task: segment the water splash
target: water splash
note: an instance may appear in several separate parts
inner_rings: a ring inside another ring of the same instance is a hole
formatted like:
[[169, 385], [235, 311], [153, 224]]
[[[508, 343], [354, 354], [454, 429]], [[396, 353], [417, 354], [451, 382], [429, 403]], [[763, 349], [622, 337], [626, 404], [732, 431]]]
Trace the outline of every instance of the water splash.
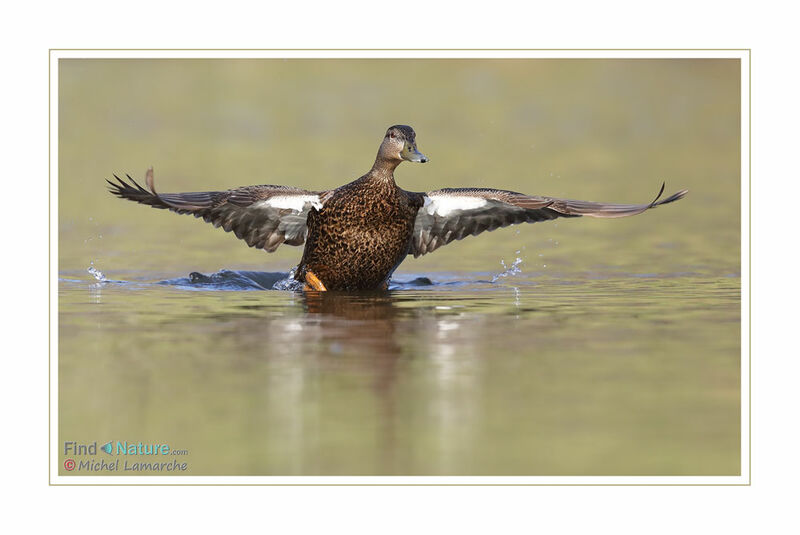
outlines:
[[222, 269], [208, 275], [198, 272], [191, 272], [188, 277], [164, 280], [155, 284], [175, 286], [195, 290], [225, 290], [229, 291], [246, 290], [264, 290], [271, 289], [276, 282], [285, 278], [285, 272], [259, 272]]
[[[500, 262], [505, 271], [493, 276], [490, 282], [494, 283], [503, 278], [511, 276], [516, 275], [522, 272], [520, 265], [521, 265], [523, 261], [521, 257], [517, 257], [511, 265], [507, 266], [504, 260], [502, 258]], [[518, 254], [521, 251], [517, 251]]]
[[106, 276], [99, 270], [95, 268], [92, 260], [89, 267], [87, 267], [87, 272], [91, 274], [97, 281], [102, 282], [106, 282], [107, 280]]
[[294, 279], [297, 267], [293, 267], [288, 273], [286, 277], [281, 279], [277, 281], [272, 285], [272, 289], [276, 290], [299, 291], [303, 289], [303, 283]]

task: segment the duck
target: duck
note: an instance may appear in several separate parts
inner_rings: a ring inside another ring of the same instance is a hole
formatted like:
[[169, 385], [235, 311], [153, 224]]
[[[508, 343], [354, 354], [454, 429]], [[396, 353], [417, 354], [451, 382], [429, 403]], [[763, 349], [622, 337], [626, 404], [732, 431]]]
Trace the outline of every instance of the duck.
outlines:
[[371, 169], [358, 179], [332, 190], [316, 191], [281, 185], [252, 185], [220, 191], [159, 193], [155, 190], [152, 166], [145, 174], [146, 189], [126, 174], [127, 181], [113, 175], [117, 182], [107, 180], [110, 192], [117, 197], [179, 214], [189, 214], [233, 234], [251, 247], [273, 252], [281, 245], [304, 246], [301, 259], [293, 275], [306, 291], [343, 291], [386, 290], [393, 273], [408, 256], [419, 257], [432, 252], [454, 241], [511, 225], [577, 217], [616, 218], [636, 215], [653, 208], [679, 200], [689, 192], [685, 189], [662, 199], [665, 182], [654, 200], [645, 204], [613, 204], [524, 194], [507, 190], [480, 187], [446, 188], [425, 192], [406, 191], [397, 185], [393, 172], [403, 162], [425, 163], [430, 160], [418, 150], [415, 130], [406, 124], [388, 127]]

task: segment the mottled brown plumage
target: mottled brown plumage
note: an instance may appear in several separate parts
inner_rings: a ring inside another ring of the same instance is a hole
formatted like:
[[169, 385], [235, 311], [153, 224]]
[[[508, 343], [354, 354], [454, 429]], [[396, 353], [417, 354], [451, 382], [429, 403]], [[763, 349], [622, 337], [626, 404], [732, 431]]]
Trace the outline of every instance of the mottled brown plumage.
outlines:
[[118, 183], [110, 182], [112, 194], [143, 204], [201, 218], [236, 235], [250, 245], [272, 252], [282, 243], [306, 246], [294, 277], [311, 288], [333, 290], [362, 290], [386, 288], [392, 273], [407, 255], [421, 256], [455, 240], [514, 224], [583, 216], [613, 218], [635, 215], [653, 207], [678, 200], [688, 193], [685, 189], [659, 201], [664, 185], [654, 201], [647, 204], [612, 204], [560, 199], [487, 188], [447, 188], [426, 193], [407, 192], [394, 182], [393, 170], [404, 160], [423, 163], [429, 160], [417, 150], [414, 130], [404, 124], [388, 128], [373, 166], [367, 174], [350, 183], [330, 191], [311, 191], [276, 185], [248, 186], [220, 192], [156, 194], [151, 168], [146, 177], [147, 191], [129, 177], [130, 183], [117, 179]]
[[407, 255], [416, 215], [423, 202], [421, 195], [410, 194], [397, 187], [394, 181], [369, 174], [357, 180], [333, 191], [327, 196], [321, 209], [312, 211], [307, 218], [308, 236], [302, 259], [295, 274], [296, 280], [305, 280], [306, 270], [315, 273], [328, 289], [352, 290], [373, 289], [383, 287], [391, 274]]

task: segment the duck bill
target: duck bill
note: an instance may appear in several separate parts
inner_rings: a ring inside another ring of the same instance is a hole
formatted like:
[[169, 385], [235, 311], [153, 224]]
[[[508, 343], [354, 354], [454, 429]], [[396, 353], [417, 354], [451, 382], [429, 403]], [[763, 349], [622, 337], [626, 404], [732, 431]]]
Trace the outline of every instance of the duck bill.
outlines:
[[403, 149], [401, 156], [404, 160], [412, 162], [423, 163], [428, 162], [428, 158], [423, 154], [419, 152], [415, 146], [406, 145]]

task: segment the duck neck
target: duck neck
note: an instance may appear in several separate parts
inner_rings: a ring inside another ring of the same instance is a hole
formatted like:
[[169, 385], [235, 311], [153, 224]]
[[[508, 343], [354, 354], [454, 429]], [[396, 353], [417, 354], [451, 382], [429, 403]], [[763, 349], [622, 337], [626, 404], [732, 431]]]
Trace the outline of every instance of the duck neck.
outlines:
[[369, 173], [368, 173], [370, 177], [392, 183], [394, 183], [393, 173], [396, 168], [401, 162], [403, 160], [386, 159], [379, 154]]

